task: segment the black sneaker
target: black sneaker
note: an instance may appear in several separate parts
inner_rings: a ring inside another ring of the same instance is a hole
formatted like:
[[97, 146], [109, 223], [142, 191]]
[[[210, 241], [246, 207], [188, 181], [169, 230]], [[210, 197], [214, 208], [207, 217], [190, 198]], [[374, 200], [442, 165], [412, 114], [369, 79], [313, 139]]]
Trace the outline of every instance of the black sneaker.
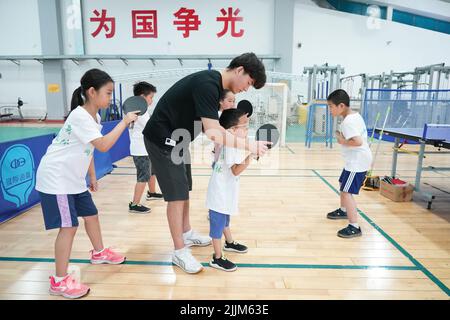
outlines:
[[140, 205], [141, 204], [133, 205], [133, 204], [131, 201], [129, 204], [129, 212], [134, 213], [148, 213], [152, 210], [150, 208]]
[[358, 237], [362, 235], [361, 228], [356, 228], [350, 224], [347, 227], [339, 231], [338, 231], [337, 235], [340, 237], [345, 238], [349, 238]]
[[227, 259], [222, 255], [221, 257], [217, 259], [215, 258], [215, 254], [213, 254], [212, 259], [209, 264], [211, 267], [222, 270], [227, 272], [231, 272], [236, 270], [237, 268], [237, 266], [232, 262]]
[[327, 214], [327, 218], [330, 219], [336, 220], [337, 219], [347, 219], [347, 214], [340, 208], [339, 208]]
[[163, 194], [157, 193], [151, 193], [148, 191], [147, 190], [146, 200], [158, 199], [162, 199], [163, 198]]
[[224, 246], [223, 250], [228, 251], [230, 251], [240, 253], [245, 253], [249, 250], [248, 249], [245, 245], [240, 244], [235, 241], [231, 242], [233, 243], [228, 243], [226, 240]]

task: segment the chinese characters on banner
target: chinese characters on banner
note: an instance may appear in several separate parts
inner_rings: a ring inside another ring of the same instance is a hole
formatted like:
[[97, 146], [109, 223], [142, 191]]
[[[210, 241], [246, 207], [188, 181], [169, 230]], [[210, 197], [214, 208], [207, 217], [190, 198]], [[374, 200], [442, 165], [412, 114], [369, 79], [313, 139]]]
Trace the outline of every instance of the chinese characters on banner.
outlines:
[[[158, 38], [157, 10], [131, 10], [132, 22], [132, 33], [133, 38]], [[243, 37], [245, 30], [236, 25], [239, 22], [243, 22], [244, 18], [238, 15], [241, 13], [239, 8], [234, 9], [229, 6], [226, 11], [223, 7], [220, 11], [221, 16], [215, 18], [219, 26], [223, 29], [215, 35], [220, 38], [229, 33], [233, 37], [238, 38]], [[190, 9], [183, 7], [173, 14], [174, 18], [173, 23], [177, 30], [182, 32], [183, 38], [188, 38], [193, 31], [198, 31], [202, 22], [194, 9]], [[97, 37], [103, 31], [106, 38], [113, 38], [115, 34], [116, 24], [116, 17], [107, 17], [107, 9], [101, 9], [101, 15], [96, 8], [93, 12], [94, 16], [90, 17], [90, 21], [98, 24], [96, 30], [91, 33], [92, 37]]]
[[96, 17], [90, 18], [91, 23], [92, 22], [98, 22], [99, 24], [96, 30], [91, 34], [94, 38], [99, 34], [102, 29], [104, 29], [106, 38], [110, 38], [114, 37], [115, 33], [115, 18], [107, 18], [106, 15], [106, 10], [102, 8], [102, 12], [101, 17], [99, 12], [96, 10], [92, 11]]
[[132, 13], [133, 35], [133, 38], [158, 38], [157, 27], [157, 10], [133, 10]]

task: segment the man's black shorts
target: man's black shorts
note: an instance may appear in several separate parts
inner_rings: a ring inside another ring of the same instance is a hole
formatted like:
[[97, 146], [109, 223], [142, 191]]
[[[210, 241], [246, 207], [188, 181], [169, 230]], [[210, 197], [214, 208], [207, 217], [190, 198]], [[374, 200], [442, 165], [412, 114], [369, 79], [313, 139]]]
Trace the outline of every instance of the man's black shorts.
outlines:
[[165, 201], [183, 201], [189, 199], [189, 193], [192, 189], [192, 178], [191, 171], [190, 156], [188, 152], [185, 156], [185, 160], [179, 164], [175, 164], [171, 158], [172, 149], [161, 147], [144, 137], [145, 146], [151, 162], [151, 170], [156, 176], [160, 188], [163, 194]]

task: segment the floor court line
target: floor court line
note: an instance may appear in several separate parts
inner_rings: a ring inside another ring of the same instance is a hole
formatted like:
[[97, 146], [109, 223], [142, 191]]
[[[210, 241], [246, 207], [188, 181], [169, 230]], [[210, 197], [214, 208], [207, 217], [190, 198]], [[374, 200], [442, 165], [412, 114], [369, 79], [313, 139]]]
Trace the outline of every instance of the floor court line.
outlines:
[[[391, 237], [380, 227], [368, 217], [365, 213], [358, 209], [359, 214], [373, 227], [387, 240], [397, 249], [421, 271], [434, 283], [445, 293], [450, 297], [450, 289], [435, 276], [417, 260], [408, 252], [402, 247]], [[316, 176], [320, 178], [324, 183], [338, 195], [339, 195], [339, 191], [335, 188], [323, 177], [315, 170], [312, 170]]]
[[[389, 266], [367, 265], [331, 265], [309, 264], [265, 264], [243, 263], [237, 263], [237, 266], [243, 268], [257, 268], [280, 269], [318, 269], [359, 270], [370, 270], [374, 269], [379, 270], [395, 270], [418, 271], [421, 270], [415, 266]], [[0, 262], [43, 262], [52, 263], [56, 260], [52, 258], [37, 258], [15, 257], [0, 257]], [[140, 265], [163, 266], [173, 266], [172, 262], [168, 261], [142, 261], [126, 260], [123, 265]], [[90, 260], [86, 259], [70, 259], [70, 263], [90, 264]], [[209, 263], [202, 263], [202, 266], [209, 267]]]

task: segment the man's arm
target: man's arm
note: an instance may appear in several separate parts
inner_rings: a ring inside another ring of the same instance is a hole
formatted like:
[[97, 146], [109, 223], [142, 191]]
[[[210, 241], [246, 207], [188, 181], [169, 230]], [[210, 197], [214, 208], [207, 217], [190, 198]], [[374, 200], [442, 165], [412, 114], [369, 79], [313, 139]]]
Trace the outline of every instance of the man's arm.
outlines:
[[201, 118], [205, 133], [209, 139], [217, 143], [228, 147], [240, 149], [247, 150], [256, 155], [261, 156], [268, 150], [267, 145], [272, 143], [265, 141], [261, 141], [255, 142], [235, 136], [226, 130], [220, 125], [218, 120], [207, 118]]

